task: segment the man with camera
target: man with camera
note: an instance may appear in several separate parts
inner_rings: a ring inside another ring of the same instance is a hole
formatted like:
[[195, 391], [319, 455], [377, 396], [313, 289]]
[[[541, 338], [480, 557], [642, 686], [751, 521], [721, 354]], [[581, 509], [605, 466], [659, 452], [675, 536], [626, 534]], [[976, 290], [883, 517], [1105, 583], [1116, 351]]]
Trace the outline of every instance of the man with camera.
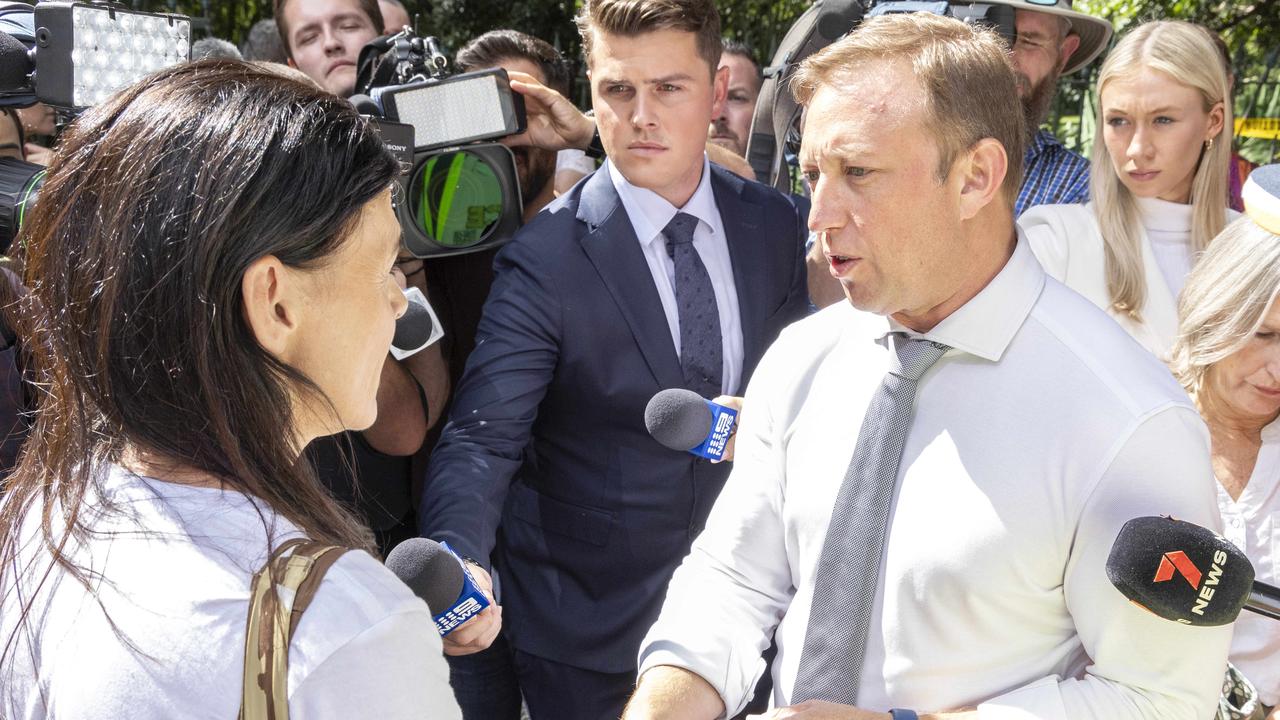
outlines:
[[[308, 449], [322, 479], [339, 498], [357, 507], [377, 536], [384, 555], [397, 542], [413, 534], [414, 522], [411, 495], [411, 460], [424, 443], [429, 429], [442, 414], [449, 387], [447, 370], [438, 343], [400, 361], [388, 355], [384, 365], [378, 393], [378, 414], [375, 424], [364, 431], [319, 439]], [[378, 36], [383, 20], [377, 0], [274, 0], [275, 19], [290, 63], [330, 93], [346, 98], [354, 91], [357, 61], [363, 46]], [[416, 260], [406, 258], [399, 262], [409, 284], [427, 293], [421, 273], [413, 271]]]
[[[419, 514], [421, 531], [486, 564], [494, 554], [502, 569], [503, 617], [524, 696], [534, 719], [616, 718], [633, 686], [638, 641], [660, 606], [670, 573], [699, 531], [728, 469], [666, 448], [648, 436], [642, 420], [648, 399], [666, 387], [687, 387], [707, 397], [739, 393], [763, 351], [783, 326], [804, 315], [803, 223], [790, 199], [707, 163], [707, 128], [726, 95], [726, 72], [716, 72], [720, 53], [719, 17], [708, 0], [590, 0], [580, 14], [599, 140], [609, 162], [530, 221], [497, 255], [493, 287], [442, 438], [433, 453]], [[530, 142], [548, 147], [589, 146], [593, 125], [560, 95], [523, 77], [513, 83], [530, 104]]]

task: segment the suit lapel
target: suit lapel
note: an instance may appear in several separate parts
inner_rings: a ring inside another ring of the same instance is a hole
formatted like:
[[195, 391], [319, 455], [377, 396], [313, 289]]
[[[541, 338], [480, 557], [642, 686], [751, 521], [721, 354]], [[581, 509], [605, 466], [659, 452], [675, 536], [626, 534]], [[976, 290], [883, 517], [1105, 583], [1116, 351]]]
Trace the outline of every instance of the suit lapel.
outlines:
[[[757, 285], [761, 280], [762, 270], [768, 266], [769, 260], [765, 253], [766, 245], [759, 239], [761, 212], [759, 207], [745, 202], [741, 196], [746, 184], [741, 178], [712, 165], [712, 189], [725, 232], [738, 300], [743, 343], [743, 368], [741, 384], [749, 374], [746, 370], [753, 367], [763, 353], [762, 336], [768, 293], [759, 292]], [[741, 394], [743, 387], [732, 390], [733, 394]]]
[[580, 239], [583, 249], [608, 290], [636, 340], [639, 349], [660, 387], [669, 388], [683, 386], [683, 377], [665, 313], [647, 263], [629, 218], [605, 168], [601, 168], [586, 181], [581, 192], [577, 216], [587, 227], [587, 233]]

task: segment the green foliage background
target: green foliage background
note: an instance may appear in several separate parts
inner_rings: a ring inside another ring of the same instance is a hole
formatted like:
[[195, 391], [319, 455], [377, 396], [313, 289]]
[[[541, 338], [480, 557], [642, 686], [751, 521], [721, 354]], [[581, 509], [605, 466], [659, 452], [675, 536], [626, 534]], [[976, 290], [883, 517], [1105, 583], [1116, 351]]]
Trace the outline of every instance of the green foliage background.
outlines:
[[[1280, 0], [1076, 0], [1075, 8], [1113, 21], [1119, 33], [1138, 22], [1171, 17], [1200, 23], [1223, 35], [1231, 50], [1237, 74], [1236, 115], [1280, 118]], [[580, 41], [571, 22], [580, 0], [403, 0], [408, 9], [419, 18], [419, 32], [438, 36], [452, 51], [483, 31], [498, 28], [514, 28], [548, 40], [581, 67]], [[809, 5], [808, 0], [718, 0], [725, 35], [746, 42], [766, 64], [792, 21]], [[208, 19], [207, 32], [240, 44], [254, 21], [271, 15], [271, 0], [128, 0], [137, 9], [176, 11]], [[1091, 89], [1097, 65], [1064, 79], [1050, 127], [1072, 147], [1087, 151], [1093, 135], [1093, 99]], [[1260, 163], [1279, 156], [1280, 146], [1275, 140], [1249, 139], [1240, 141], [1241, 153]], [[585, 101], [585, 89], [578, 87], [578, 101]]]

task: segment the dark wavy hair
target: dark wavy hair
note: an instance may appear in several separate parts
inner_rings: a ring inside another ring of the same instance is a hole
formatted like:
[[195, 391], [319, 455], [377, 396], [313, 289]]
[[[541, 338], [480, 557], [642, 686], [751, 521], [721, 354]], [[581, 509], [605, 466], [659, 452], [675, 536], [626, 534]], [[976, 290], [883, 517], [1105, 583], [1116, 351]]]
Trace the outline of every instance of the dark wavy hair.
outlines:
[[17, 259], [30, 294], [8, 311], [29, 350], [40, 394], [37, 418], [17, 469], [4, 485], [0, 514], [0, 579], [11, 585], [32, 569], [19, 567], [19, 531], [30, 512], [40, 512], [40, 537], [52, 558], [34, 591], [22, 598], [24, 618], [56, 563], [91, 590], [89, 571], [72, 564], [62, 549], [89, 536], [82, 518], [83, 500], [101, 479], [103, 465], [119, 461], [126, 448], [213, 476], [227, 488], [253, 496], [317, 541], [373, 550], [371, 533], [329, 496], [295, 446], [291, 398], [307, 392], [324, 401], [317, 385], [261, 348], [244, 314], [241, 286], [247, 267], [268, 254], [295, 268], [321, 268], [348, 239], [364, 206], [390, 187], [400, 170], [395, 157], [349, 104], [310, 85], [236, 61], [208, 60], [175, 67], [153, 75], [89, 111], [65, 134], [39, 199], [18, 240]]

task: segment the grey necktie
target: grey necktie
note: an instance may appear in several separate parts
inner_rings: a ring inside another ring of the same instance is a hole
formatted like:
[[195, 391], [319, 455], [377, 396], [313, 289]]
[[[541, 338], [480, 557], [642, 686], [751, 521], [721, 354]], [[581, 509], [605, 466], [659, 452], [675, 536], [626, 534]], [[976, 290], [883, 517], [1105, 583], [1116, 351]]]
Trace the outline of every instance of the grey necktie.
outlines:
[[663, 230], [667, 251], [674, 263], [674, 287], [677, 306], [681, 345], [680, 360], [686, 388], [708, 398], [713, 398], [721, 394], [722, 365], [723, 351], [718, 309], [712, 284], [707, 270], [693, 245], [693, 234], [698, 221], [694, 216], [678, 212]]
[[848, 470], [840, 487], [816, 572], [814, 594], [796, 681], [791, 698], [792, 704], [815, 698], [855, 706], [883, 556], [896, 480], [913, 414], [913, 403], [919, 378], [948, 350], [947, 346], [927, 340], [912, 339], [899, 332], [890, 335], [892, 366], [867, 408]]

